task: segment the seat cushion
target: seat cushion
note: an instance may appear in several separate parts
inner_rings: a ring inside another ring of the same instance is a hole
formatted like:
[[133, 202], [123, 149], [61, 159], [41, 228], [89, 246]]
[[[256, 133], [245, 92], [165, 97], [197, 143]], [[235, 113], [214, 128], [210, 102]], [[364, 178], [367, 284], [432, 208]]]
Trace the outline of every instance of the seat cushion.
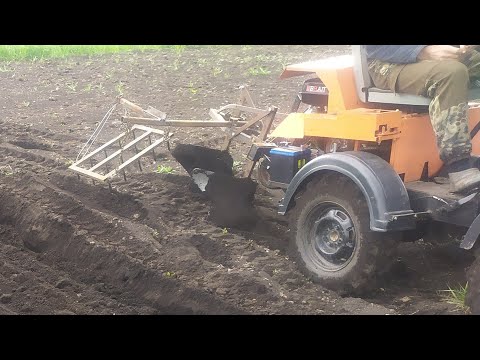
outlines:
[[[428, 98], [420, 96], [407, 94], [394, 93], [391, 91], [373, 87], [368, 89], [368, 101], [371, 102], [382, 103], [397, 104], [420, 105], [429, 105], [431, 100]], [[480, 100], [480, 88], [473, 88], [469, 90], [468, 96], [468, 100]]]
[[412, 105], [429, 106], [431, 99], [424, 97], [415, 95], [407, 94], [394, 93], [389, 90], [385, 90], [377, 88], [370, 88], [368, 91], [368, 102], [379, 103], [397, 104], [408, 105]]
[[480, 100], [480, 88], [474, 88], [469, 90], [469, 100]]

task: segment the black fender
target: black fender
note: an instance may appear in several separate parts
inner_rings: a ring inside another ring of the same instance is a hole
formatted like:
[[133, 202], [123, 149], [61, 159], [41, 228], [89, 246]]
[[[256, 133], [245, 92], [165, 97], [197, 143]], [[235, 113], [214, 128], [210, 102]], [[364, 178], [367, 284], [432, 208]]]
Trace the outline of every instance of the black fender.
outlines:
[[380, 232], [416, 229], [414, 213], [411, 208], [408, 194], [404, 184], [400, 177], [387, 162], [374, 154], [358, 151], [349, 151], [325, 154], [318, 157], [309, 162], [297, 172], [288, 187], [284, 196], [279, 205], [279, 214], [285, 215], [288, 210], [294, 196], [301, 185], [311, 180], [313, 176], [322, 176], [323, 172], [334, 171], [340, 173], [350, 178], [361, 190], [368, 204], [370, 215], [370, 230]]

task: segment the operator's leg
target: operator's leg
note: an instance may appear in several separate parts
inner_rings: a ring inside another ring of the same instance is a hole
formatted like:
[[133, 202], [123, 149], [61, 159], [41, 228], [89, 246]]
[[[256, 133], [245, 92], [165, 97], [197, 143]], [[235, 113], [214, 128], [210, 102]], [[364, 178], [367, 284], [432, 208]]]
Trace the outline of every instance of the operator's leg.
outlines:
[[[403, 65], [383, 66], [378, 65], [370, 67], [370, 73], [376, 86], [390, 89], [398, 92], [425, 96], [432, 99], [429, 109], [430, 117], [437, 140], [437, 144], [442, 161], [446, 164], [454, 191], [461, 191], [480, 182], [480, 171], [471, 167], [470, 158], [472, 148], [468, 126], [468, 100], [469, 72], [465, 65], [457, 61], [446, 60], [444, 61], [424, 61], [412, 64]], [[384, 73], [383, 79], [381, 75], [382, 69]]]
[[397, 79], [396, 88], [399, 93], [411, 93], [428, 97], [432, 99], [429, 109], [430, 117], [437, 139], [437, 143], [442, 161], [448, 165], [460, 160], [469, 158], [472, 150], [468, 126], [468, 93], [469, 75], [466, 66], [457, 61], [446, 60], [441, 62], [433, 61], [425, 61], [406, 65], [400, 72]]

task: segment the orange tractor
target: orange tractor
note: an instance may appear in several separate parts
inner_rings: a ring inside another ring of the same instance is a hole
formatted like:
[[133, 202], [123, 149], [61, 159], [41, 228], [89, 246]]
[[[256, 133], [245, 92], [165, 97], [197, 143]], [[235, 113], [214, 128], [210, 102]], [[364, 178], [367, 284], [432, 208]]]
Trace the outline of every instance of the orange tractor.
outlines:
[[[299, 265], [310, 277], [332, 288], [343, 291], [354, 291], [368, 288], [377, 274], [385, 270], [396, 243], [400, 241], [414, 241], [422, 238], [435, 242], [445, 241], [449, 236], [461, 240], [460, 248], [472, 250], [480, 232], [479, 189], [474, 189], [467, 195], [452, 194], [442, 171], [443, 164], [440, 159], [433, 130], [428, 114], [430, 99], [378, 89], [373, 86], [367, 70], [367, 60], [362, 46], [353, 46], [353, 55], [288, 66], [282, 74], [283, 78], [314, 73], [318, 77], [306, 81], [293, 110], [272, 133], [271, 137], [295, 139], [295, 145], [306, 144], [320, 150], [320, 154], [306, 163], [289, 182], [279, 208], [280, 214], [290, 214], [293, 248]], [[470, 90], [469, 119], [474, 155], [480, 155], [480, 101], [480, 89]], [[475, 312], [480, 311], [479, 275], [470, 285], [470, 294], [475, 293], [475, 298], [470, 301]], [[296, 111], [298, 103], [306, 100], [313, 110], [300, 113]]]
[[[362, 46], [352, 46], [353, 54], [287, 66], [280, 77], [313, 75], [303, 86], [289, 114], [280, 114], [275, 107], [264, 110], [257, 109], [247, 93], [241, 103], [210, 111], [211, 120], [193, 126], [214, 126], [228, 129], [224, 146], [215, 156], [224, 155], [234, 137], [244, 136], [252, 141], [245, 176], [250, 177], [257, 165], [257, 181], [269, 188], [280, 188], [285, 191], [277, 212], [282, 215], [289, 215], [292, 251], [296, 261], [306, 276], [332, 289], [346, 293], [360, 293], [372, 287], [377, 276], [386, 270], [392, 261], [395, 248], [399, 242], [419, 240], [445, 241], [448, 233], [459, 239], [461, 249], [472, 249], [480, 233], [479, 188], [462, 195], [451, 193], [443, 173], [435, 138], [428, 114], [430, 99], [378, 89], [373, 86], [367, 70], [367, 60]], [[124, 101], [125, 106], [144, 117], [123, 117], [143, 132], [166, 125], [165, 115], [154, 109], [144, 110]], [[480, 156], [480, 103], [472, 100], [480, 97], [480, 88], [471, 91], [469, 116], [473, 153]], [[186, 169], [203, 192], [206, 188], [210, 177], [218, 171], [193, 160]], [[469, 285], [473, 312], [480, 312], [480, 274]], [[90, 157], [93, 153], [80, 158], [71, 168], [87, 175], [93, 175], [80, 164]], [[269, 128], [278, 117], [284, 118], [272, 132]], [[245, 119], [241, 114], [250, 112], [257, 116], [252, 120]], [[104, 180], [117, 172], [120, 167], [97, 179]], [[149, 147], [140, 156], [153, 149], [151, 140]], [[177, 126], [192, 126], [182, 121]], [[258, 130], [253, 136], [249, 129]], [[175, 120], [171, 120], [170, 126], [175, 126]]]

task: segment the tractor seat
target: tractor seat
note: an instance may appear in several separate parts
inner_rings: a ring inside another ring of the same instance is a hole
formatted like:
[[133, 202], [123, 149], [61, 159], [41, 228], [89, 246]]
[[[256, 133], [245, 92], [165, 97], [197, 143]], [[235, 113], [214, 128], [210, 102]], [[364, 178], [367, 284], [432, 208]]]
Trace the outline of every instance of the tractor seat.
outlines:
[[[428, 106], [432, 100], [426, 97], [416, 95], [397, 93], [395, 93], [389, 90], [375, 88], [368, 71], [368, 65], [366, 52], [364, 46], [360, 45], [352, 45], [353, 58], [354, 62], [354, 73], [357, 93], [361, 101], [367, 103], [375, 103], [392, 104], [405, 105]], [[475, 100], [480, 99], [480, 88], [474, 88], [469, 91], [469, 100]]]

